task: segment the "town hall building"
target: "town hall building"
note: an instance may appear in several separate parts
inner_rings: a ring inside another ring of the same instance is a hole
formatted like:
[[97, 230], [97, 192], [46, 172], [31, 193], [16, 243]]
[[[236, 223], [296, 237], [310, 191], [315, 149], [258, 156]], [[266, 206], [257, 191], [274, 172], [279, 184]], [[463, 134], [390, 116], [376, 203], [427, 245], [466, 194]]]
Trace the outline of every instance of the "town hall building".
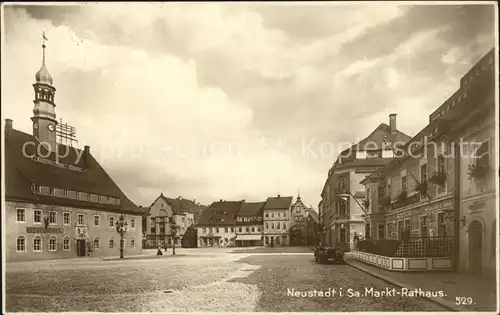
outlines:
[[44, 43], [42, 65], [35, 77], [36, 81], [33, 85], [35, 93], [32, 123], [33, 129], [31, 134], [14, 129], [12, 120], [6, 118], [4, 139], [5, 149], [5, 197], [4, 212], [7, 261], [18, 261], [52, 259], [91, 256], [119, 256], [121, 238], [117, 230], [116, 221], [128, 224], [124, 235], [123, 244], [125, 256], [141, 253], [142, 223], [141, 217], [142, 212], [121, 190], [92, 155], [87, 145], [83, 150], [59, 143], [56, 139], [63, 132], [56, 119], [55, 106], [55, 90], [52, 77], [45, 64], [45, 47]]

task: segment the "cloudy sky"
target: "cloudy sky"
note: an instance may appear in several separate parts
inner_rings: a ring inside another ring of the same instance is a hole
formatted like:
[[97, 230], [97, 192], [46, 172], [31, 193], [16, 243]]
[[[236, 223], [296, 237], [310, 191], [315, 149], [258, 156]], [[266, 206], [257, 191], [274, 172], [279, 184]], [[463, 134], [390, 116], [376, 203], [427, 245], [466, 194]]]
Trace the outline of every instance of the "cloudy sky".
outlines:
[[388, 123], [388, 114], [397, 113], [398, 129], [410, 135], [416, 134], [428, 122], [428, 115], [458, 88], [460, 77], [494, 45], [494, 7], [490, 5], [398, 6], [394, 4], [334, 4], [184, 3], [159, 4], [121, 3], [86, 6], [4, 6], [4, 40], [2, 70], [2, 116], [14, 119], [14, 128], [31, 133], [31, 123], [34, 75], [41, 65], [41, 35], [44, 30], [47, 37], [47, 66], [55, 80], [57, 117], [76, 127], [80, 147], [89, 145], [93, 154], [128, 195], [139, 205], [149, 205], [160, 192], [172, 197], [182, 196], [207, 204], [220, 199], [264, 200], [267, 196], [299, 194], [316, 209], [328, 170], [342, 147], [366, 136], [381, 123]]

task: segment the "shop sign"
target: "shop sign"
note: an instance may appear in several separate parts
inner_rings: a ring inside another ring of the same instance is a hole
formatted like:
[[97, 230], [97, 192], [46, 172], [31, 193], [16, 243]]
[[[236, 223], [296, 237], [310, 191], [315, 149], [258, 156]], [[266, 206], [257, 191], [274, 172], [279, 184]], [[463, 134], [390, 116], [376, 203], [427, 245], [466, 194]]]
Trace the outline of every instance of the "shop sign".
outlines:
[[63, 234], [63, 228], [56, 228], [32, 227], [26, 227], [26, 233], [33, 234], [41, 234], [45, 233], [56, 234]]
[[445, 202], [440, 202], [436, 204], [432, 205], [429, 206], [425, 208], [426, 211], [430, 211], [439, 210], [447, 208], [451, 208], [453, 205], [452, 201], [447, 201]]

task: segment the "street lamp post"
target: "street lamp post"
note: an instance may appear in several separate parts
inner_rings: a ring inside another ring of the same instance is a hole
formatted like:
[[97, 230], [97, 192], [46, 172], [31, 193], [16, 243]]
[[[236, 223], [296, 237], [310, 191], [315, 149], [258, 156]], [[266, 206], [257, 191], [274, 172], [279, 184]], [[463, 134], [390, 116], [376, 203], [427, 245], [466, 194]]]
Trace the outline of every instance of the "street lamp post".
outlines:
[[177, 232], [176, 228], [173, 228], [171, 232], [172, 234], [172, 238], [173, 238], [172, 242], [173, 246], [172, 244], [173, 255], [175, 255], [175, 237]]
[[119, 219], [115, 222], [116, 229], [120, 236], [120, 259], [122, 259], [124, 258], [123, 254], [124, 250], [124, 235], [126, 232], [128, 228], [128, 224], [129, 223], [125, 222], [125, 219], [123, 215], [120, 215]]

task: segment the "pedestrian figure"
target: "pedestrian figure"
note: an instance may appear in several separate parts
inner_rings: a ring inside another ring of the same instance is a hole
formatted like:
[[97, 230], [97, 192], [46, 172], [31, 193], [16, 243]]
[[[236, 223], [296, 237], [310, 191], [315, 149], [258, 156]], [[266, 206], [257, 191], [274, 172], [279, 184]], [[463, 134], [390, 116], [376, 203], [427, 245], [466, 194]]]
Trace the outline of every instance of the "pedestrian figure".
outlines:
[[273, 239], [274, 240], [275, 239], [271, 238], [271, 242], [270, 245], [273, 249], [274, 245]]
[[158, 247], [157, 255], [161, 255], [159, 256], [163, 255], [162, 250], [161, 252], [161, 247]]
[[353, 238], [355, 248], [358, 249], [358, 246], [360, 238], [359, 237], [357, 233], [355, 231]]

